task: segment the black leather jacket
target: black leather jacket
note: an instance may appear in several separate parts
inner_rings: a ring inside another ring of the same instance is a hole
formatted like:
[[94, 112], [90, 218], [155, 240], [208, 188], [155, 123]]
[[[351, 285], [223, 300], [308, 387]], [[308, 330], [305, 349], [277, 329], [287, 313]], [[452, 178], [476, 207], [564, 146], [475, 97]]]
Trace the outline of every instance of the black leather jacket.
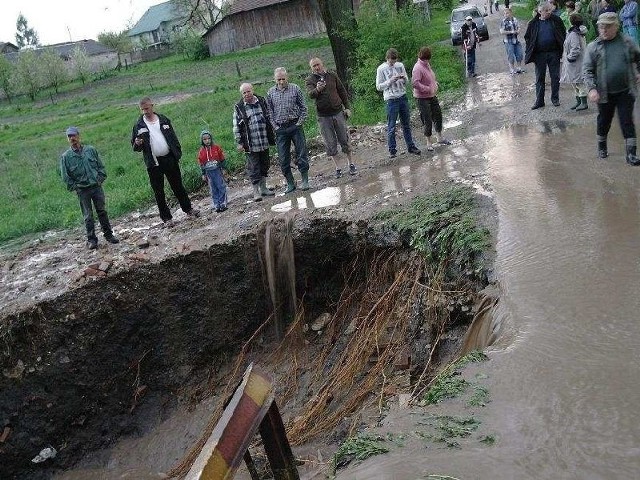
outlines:
[[[155, 167], [157, 164], [152, 154], [148, 129], [145, 123], [142, 114], [132, 129], [131, 142], [134, 151], [143, 151], [143, 158], [147, 168]], [[165, 138], [169, 147], [170, 152], [178, 162], [182, 155], [182, 151], [181, 146], [170, 120], [166, 116], [156, 113], [159, 119], [160, 125], [160, 130]], [[137, 136], [143, 137], [144, 143], [138, 147], [134, 142]]]

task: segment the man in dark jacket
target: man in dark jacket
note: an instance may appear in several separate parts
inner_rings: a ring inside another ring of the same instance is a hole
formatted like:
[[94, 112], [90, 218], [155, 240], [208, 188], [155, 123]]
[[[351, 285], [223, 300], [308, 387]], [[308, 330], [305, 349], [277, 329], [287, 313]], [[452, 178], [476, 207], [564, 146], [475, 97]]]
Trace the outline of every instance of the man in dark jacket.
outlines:
[[538, 13], [529, 23], [524, 37], [526, 42], [525, 64], [534, 62], [535, 66], [536, 92], [536, 100], [531, 110], [544, 107], [546, 72], [548, 66], [551, 82], [551, 101], [554, 106], [560, 106], [559, 97], [560, 63], [563, 51], [563, 46], [566, 35], [566, 29], [560, 17], [553, 14], [554, 6], [548, 2], [538, 6]]
[[255, 95], [252, 83], [245, 82], [240, 85], [240, 91], [242, 98], [234, 105], [233, 124], [233, 131], [238, 151], [246, 153], [246, 169], [253, 186], [254, 196], [254, 201], [261, 201], [263, 196], [273, 196], [274, 194], [267, 186], [266, 181], [270, 167], [269, 146], [275, 145], [275, 135], [271, 125], [271, 121], [265, 97]]
[[132, 130], [131, 143], [134, 151], [143, 153], [143, 157], [162, 221], [166, 224], [172, 223], [172, 215], [166, 201], [164, 189], [164, 176], [167, 180], [183, 211], [190, 216], [199, 216], [198, 210], [194, 209], [183, 185], [179, 163], [182, 153], [180, 143], [169, 119], [165, 116], [154, 112], [154, 105], [150, 97], [145, 97], [140, 100], [139, 104], [142, 114], [138, 119]]
[[618, 15], [614, 12], [606, 12], [601, 14], [597, 22], [599, 36], [587, 46], [583, 64], [583, 76], [589, 99], [598, 105], [597, 127], [596, 131], [599, 157], [604, 159], [608, 156], [607, 139], [615, 111], [617, 110], [621, 129], [624, 138], [627, 163], [634, 166], [640, 165], [640, 159], [637, 155], [637, 143], [633, 111], [638, 89], [636, 84], [640, 79], [640, 49], [633, 39], [620, 33]]
[[327, 71], [321, 59], [315, 56], [309, 63], [313, 73], [306, 78], [306, 88], [310, 98], [315, 100], [319, 126], [325, 145], [327, 156], [334, 162], [337, 179], [343, 174], [336, 160], [338, 142], [342, 150], [347, 158], [346, 168], [352, 176], [358, 172], [352, 158], [350, 142], [347, 124], [347, 120], [350, 115], [348, 94], [340, 79], [335, 73]]
[[109, 243], [116, 244], [120, 242], [113, 234], [105, 206], [105, 196], [102, 185], [107, 176], [104, 165], [101, 160], [96, 149], [92, 146], [82, 144], [80, 140], [80, 133], [77, 127], [70, 127], [65, 131], [71, 147], [63, 153], [60, 160], [60, 172], [68, 190], [76, 192], [80, 203], [82, 213], [84, 218], [87, 236], [87, 246], [91, 251], [97, 248], [98, 240], [95, 234], [95, 223], [93, 213], [94, 206], [105, 238]]

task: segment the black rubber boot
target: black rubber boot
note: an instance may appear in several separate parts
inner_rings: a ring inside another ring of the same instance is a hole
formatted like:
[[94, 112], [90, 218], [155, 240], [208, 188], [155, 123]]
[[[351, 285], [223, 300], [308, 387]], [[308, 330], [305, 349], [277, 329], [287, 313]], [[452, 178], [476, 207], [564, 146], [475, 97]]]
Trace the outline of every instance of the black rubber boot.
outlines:
[[598, 141], [598, 157], [602, 159], [606, 158], [608, 157], [607, 142], [606, 140], [600, 141]]
[[577, 96], [575, 97], [576, 101], [576, 104], [570, 107], [571, 110], [574, 110], [581, 105], [581, 97]]
[[640, 166], [640, 159], [636, 154], [636, 147], [634, 144], [633, 146], [627, 145], [626, 148], [626, 161], [629, 165], [636, 166]]
[[285, 177], [287, 181], [287, 187], [283, 193], [288, 194], [296, 190], [296, 184], [293, 175], [290, 171]]
[[575, 107], [576, 112], [577, 111], [580, 111], [588, 109], [587, 98], [588, 97], [579, 97], [580, 103], [580, 104]]

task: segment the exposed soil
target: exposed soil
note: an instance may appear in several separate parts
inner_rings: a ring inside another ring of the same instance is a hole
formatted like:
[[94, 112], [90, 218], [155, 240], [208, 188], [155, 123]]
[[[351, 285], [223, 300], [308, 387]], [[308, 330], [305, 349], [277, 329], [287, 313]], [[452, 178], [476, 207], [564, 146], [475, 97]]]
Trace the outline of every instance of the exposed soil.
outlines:
[[[475, 187], [483, 223], [495, 232], [496, 218], [482, 150], [474, 148], [476, 140], [509, 123], [552, 123], [564, 115], [565, 108], [531, 113], [533, 71], [515, 78], [505, 72], [502, 44], [495, 37], [478, 51], [479, 78], [471, 80], [465, 99], [441, 99], [449, 107], [447, 135], [455, 144], [418, 157], [404, 153], [392, 161], [387, 158], [383, 125], [352, 130], [359, 175], [334, 179], [333, 166], [321, 152], [316, 140], [312, 140], [311, 192], [282, 196], [282, 181], [275, 165], [270, 180], [278, 196], [254, 203], [246, 179], [231, 178], [229, 210], [219, 215], [211, 211], [211, 199], [203, 192], [196, 203], [203, 216], [193, 220], [176, 211], [177, 225], [164, 229], [153, 208], [113, 220], [120, 245], [101, 243], [98, 251], [86, 251], [82, 230], [51, 232], [5, 245], [0, 252], [2, 263], [0, 338], [0, 478], [44, 479], [73, 466], [89, 452], [107, 448], [122, 436], [143, 434], [160, 419], [166, 419], [178, 404], [195, 403], [208, 395], [232, 365], [238, 351], [273, 311], [266, 275], [265, 229], [271, 224], [279, 237], [293, 240], [296, 296], [304, 307], [303, 323], [310, 324], [324, 312], [338, 312], [345, 287], [366, 283], [370, 265], [391, 252], [400, 255], [389, 272], [399, 272], [409, 257], [407, 242], [373, 217], [379, 211], [408, 203], [415, 196], [427, 193], [438, 183], [462, 183]], [[447, 362], [460, 347], [475, 298], [444, 298], [442, 306], [453, 305], [435, 363]], [[435, 338], [415, 326], [422, 325], [428, 308], [420, 309], [417, 302], [409, 347], [415, 365], [404, 373], [401, 368], [387, 394], [399, 393], [425, 365], [427, 348]], [[328, 358], [337, 358], [342, 333], [315, 340], [313, 330], [298, 338], [312, 353], [327, 351]], [[486, 273], [460, 275], [457, 286], [479, 290], [491, 279], [489, 259]], [[263, 358], [273, 343], [273, 330], [265, 331], [249, 358]], [[314, 209], [313, 192], [339, 192], [339, 200]], [[324, 439], [331, 443], [343, 438], [354, 425], [353, 418], [340, 424]], [[37, 464], [30, 462], [45, 446], [57, 449], [57, 457]], [[355, 304], [331, 328], [340, 333], [347, 329], [349, 315], [359, 316]], [[417, 172], [425, 163], [432, 163], [431, 173], [418, 181], [402, 182]], [[292, 405], [303, 405], [313, 393], [304, 391]], [[158, 471], [167, 471], [179, 458], [168, 458]], [[589, 114], [574, 117], [575, 123], [593, 120]], [[387, 178], [396, 179], [395, 188], [386, 188]], [[288, 419], [301, 412], [293, 408], [284, 415]]]

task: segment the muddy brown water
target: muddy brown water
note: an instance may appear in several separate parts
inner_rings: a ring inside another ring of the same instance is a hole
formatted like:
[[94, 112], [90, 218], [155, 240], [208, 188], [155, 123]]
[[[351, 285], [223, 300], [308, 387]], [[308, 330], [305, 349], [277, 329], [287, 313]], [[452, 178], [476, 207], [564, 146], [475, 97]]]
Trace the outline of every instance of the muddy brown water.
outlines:
[[490, 448], [446, 449], [401, 449], [392, 456], [373, 459], [338, 475], [337, 479], [414, 479], [437, 473], [461, 479], [631, 479], [640, 476], [640, 426], [637, 403], [640, 393], [640, 313], [640, 263], [637, 256], [640, 243], [640, 170], [624, 164], [622, 139], [615, 126], [610, 137], [610, 159], [595, 159], [593, 127], [570, 128], [553, 122], [540, 128], [511, 128], [491, 134], [486, 140], [489, 176], [499, 211], [496, 274], [501, 294], [495, 317], [509, 342], [489, 348], [490, 361], [477, 369], [488, 375], [492, 402], [478, 415], [496, 436], [496, 444]]

